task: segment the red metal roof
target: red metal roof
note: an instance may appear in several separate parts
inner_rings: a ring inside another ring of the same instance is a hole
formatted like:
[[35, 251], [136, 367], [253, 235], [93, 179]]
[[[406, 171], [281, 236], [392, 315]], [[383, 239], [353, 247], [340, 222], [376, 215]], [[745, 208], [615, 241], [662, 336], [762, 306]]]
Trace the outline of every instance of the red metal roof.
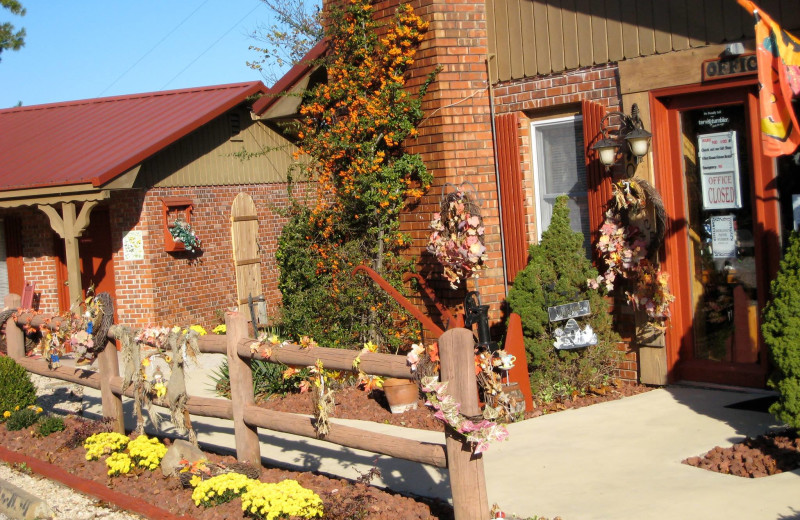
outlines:
[[51, 186], [90, 183], [96, 187], [103, 185], [155, 153], [241, 103], [250, 96], [266, 92], [266, 87], [259, 81], [57, 103], [0, 110], [0, 191]]

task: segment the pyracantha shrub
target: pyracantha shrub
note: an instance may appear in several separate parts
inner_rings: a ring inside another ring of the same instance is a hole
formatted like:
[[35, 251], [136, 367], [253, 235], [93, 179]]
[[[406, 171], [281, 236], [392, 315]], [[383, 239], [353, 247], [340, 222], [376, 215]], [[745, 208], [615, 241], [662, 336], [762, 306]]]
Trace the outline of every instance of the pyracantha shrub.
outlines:
[[421, 101], [434, 77], [430, 75], [413, 89], [407, 87], [408, 72], [428, 26], [407, 4], [399, 6], [391, 22], [382, 27], [375, 19], [374, 7], [366, 0], [354, 0], [330, 11], [326, 25], [327, 52], [318, 64], [326, 69], [327, 82], [317, 84], [304, 93], [299, 120], [291, 132], [298, 137], [298, 158], [305, 178], [316, 187], [312, 202], [298, 202], [283, 230], [276, 256], [281, 272], [279, 285], [283, 298], [283, 324], [291, 336], [310, 335], [324, 347], [350, 347], [371, 341], [393, 351], [418, 339], [418, 324], [367, 277], [351, 275], [354, 266], [367, 265], [397, 288], [402, 290], [402, 274], [414, 264], [400, 256], [410, 243], [410, 237], [399, 230], [400, 211], [420, 198], [433, 181], [420, 156], [406, 152], [402, 143], [417, 136], [417, 126], [422, 119]]
[[[621, 356], [616, 346], [620, 338], [613, 330], [608, 303], [597, 290], [588, 288], [587, 280], [596, 279], [598, 273], [587, 257], [583, 246], [584, 238], [582, 234], [571, 229], [566, 195], [557, 198], [549, 228], [543, 232], [541, 242], [530, 246], [528, 264], [516, 277], [508, 298], [511, 311], [520, 315], [522, 324], [533, 393], [541, 399], [550, 400], [568, 397], [572, 392], [584, 392], [591, 386], [600, 386], [612, 375]], [[555, 328], [564, 326], [564, 321], [550, 322], [547, 307], [587, 300], [590, 304], [591, 315], [577, 319], [582, 330], [588, 323], [597, 335], [598, 344], [582, 349], [557, 351], [554, 346]]]
[[779, 271], [771, 286], [772, 298], [764, 310], [762, 332], [771, 357], [774, 368], [769, 383], [779, 394], [779, 400], [770, 407], [770, 412], [779, 420], [800, 431], [800, 233], [793, 231], [788, 240], [788, 246], [781, 261]]

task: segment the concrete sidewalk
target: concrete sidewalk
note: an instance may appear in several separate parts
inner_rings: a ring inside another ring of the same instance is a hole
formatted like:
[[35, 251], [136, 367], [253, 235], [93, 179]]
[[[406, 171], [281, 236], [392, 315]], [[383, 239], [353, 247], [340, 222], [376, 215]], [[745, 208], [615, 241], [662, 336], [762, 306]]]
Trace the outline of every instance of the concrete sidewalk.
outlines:
[[[509, 517], [560, 516], [566, 520], [618, 519], [800, 519], [800, 470], [759, 479], [749, 479], [719, 474], [681, 464], [682, 459], [703, 454], [715, 446], [728, 446], [748, 436], [756, 436], [774, 426], [772, 417], [765, 413], [731, 409], [727, 405], [762, 397], [764, 393], [700, 388], [677, 385], [620, 400], [553, 414], [510, 425], [508, 441], [493, 445], [484, 457], [489, 502], [499, 504]], [[265, 463], [353, 479], [377, 465], [383, 478], [372, 482], [399, 492], [450, 499], [447, 471], [287, 434], [269, 432], [260, 434]], [[192, 416], [200, 443], [230, 451], [234, 446], [231, 422]], [[189, 395], [213, 396], [210, 375], [225, 356], [203, 354], [199, 365], [186, 371]], [[444, 442], [443, 434], [368, 422], [335, 420], [369, 430], [432, 442]], [[100, 415], [99, 392], [86, 388], [83, 413]], [[133, 428], [132, 402], [125, 400], [126, 423]]]

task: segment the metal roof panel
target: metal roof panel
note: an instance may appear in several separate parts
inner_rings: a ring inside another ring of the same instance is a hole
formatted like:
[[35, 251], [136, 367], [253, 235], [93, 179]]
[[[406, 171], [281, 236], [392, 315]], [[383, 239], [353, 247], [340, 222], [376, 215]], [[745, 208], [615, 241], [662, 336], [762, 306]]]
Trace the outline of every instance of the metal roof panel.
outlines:
[[0, 191], [25, 188], [90, 183], [97, 187], [103, 185], [168, 145], [185, 136], [255, 94], [267, 92], [261, 81], [250, 82], [75, 101], [0, 110]]

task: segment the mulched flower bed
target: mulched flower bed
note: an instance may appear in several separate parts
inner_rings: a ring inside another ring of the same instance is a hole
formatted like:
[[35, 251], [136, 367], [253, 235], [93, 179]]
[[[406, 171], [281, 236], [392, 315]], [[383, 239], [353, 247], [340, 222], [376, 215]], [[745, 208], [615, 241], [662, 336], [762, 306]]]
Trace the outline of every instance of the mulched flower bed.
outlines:
[[704, 455], [687, 458], [683, 463], [711, 471], [743, 477], [756, 478], [768, 476], [800, 468], [800, 438], [795, 431], [781, 431], [766, 434], [755, 438], [748, 437], [743, 441], [728, 448], [716, 447]]
[[[134, 497], [177, 515], [204, 520], [219, 520], [243, 518], [240, 499], [212, 508], [196, 507], [191, 499], [191, 489], [184, 489], [177, 478], [165, 478], [159, 469], [114, 477], [108, 477], [104, 461], [87, 461], [82, 443], [75, 447], [73, 432], [77, 430], [92, 431], [91, 421], [68, 415], [65, 419], [66, 430], [40, 438], [28, 430], [8, 431], [5, 425], [0, 426], [0, 446], [55, 465], [79, 477], [97, 482], [127, 496]], [[453, 518], [452, 507], [440, 501], [417, 499], [381, 490], [363, 483], [328, 477], [311, 473], [263, 467], [259, 479], [264, 482], [277, 482], [287, 479], [296, 479], [302, 486], [314, 491], [322, 498], [327, 519], [359, 518], [381, 520], [449, 520]], [[206, 452], [208, 460], [215, 463], [232, 464], [236, 458]]]

